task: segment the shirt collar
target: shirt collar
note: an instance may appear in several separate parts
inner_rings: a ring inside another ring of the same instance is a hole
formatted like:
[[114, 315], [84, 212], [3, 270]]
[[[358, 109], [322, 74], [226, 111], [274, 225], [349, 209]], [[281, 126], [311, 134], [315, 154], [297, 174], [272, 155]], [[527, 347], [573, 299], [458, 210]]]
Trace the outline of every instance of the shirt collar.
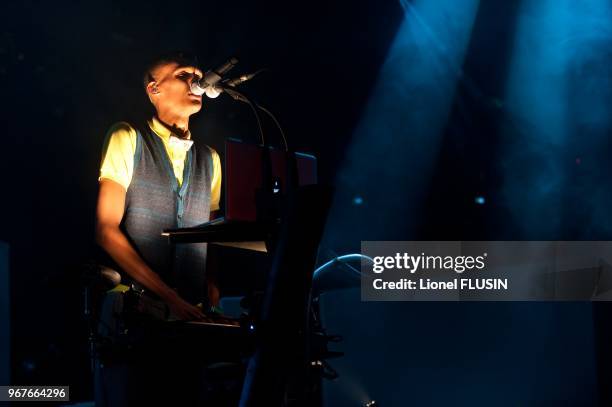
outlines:
[[171, 136], [184, 139], [191, 140], [191, 134], [189, 130], [187, 132], [186, 137], [182, 138], [175, 134], [157, 119], [157, 117], [153, 117], [148, 123], [150, 128], [154, 132], [165, 141], [168, 142]]
[[185, 138], [180, 138], [164, 125], [154, 116], [148, 123], [151, 130], [155, 133], [172, 149], [177, 149], [182, 150], [186, 152], [190, 149], [193, 143], [191, 139], [191, 134], [188, 130]]

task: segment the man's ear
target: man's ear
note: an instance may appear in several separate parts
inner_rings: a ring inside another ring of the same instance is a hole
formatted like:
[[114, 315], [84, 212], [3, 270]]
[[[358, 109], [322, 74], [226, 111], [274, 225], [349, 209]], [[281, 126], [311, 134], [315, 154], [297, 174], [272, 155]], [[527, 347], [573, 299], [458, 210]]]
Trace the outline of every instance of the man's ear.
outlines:
[[158, 85], [156, 81], [152, 81], [147, 85], [147, 89], [148, 93], [153, 94], [158, 94], [159, 92]]

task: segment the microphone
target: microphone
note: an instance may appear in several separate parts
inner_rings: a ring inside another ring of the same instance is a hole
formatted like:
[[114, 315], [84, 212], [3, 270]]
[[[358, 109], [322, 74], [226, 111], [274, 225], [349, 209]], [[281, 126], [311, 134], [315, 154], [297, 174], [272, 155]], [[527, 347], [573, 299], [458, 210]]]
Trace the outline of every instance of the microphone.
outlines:
[[221, 80], [223, 75], [233, 68], [238, 62], [237, 58], [233, 57], [216, 69], [207, 71], [204, 75], [202, 79], [192, 82], [190, 87], [193, 94], [198, 95], [206, 94], [209, 98], [217, 98], [221, 92], [221, 90], [215, 88], [215, 85]]
[[254, 72], [254, 73], [242, 75], [236, 78], [229, 80], [224, 81], [223, 84], [230, 87], [234, 87], [245, 82], [250, 80], [262, 71], [265, 69], [261, 69], [261, 70]]

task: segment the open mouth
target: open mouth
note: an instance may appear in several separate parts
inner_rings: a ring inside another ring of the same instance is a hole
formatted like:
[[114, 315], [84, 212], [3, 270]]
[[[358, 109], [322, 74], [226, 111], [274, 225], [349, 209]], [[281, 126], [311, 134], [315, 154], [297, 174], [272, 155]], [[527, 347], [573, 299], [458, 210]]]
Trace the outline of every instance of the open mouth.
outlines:
[[201, 104], [202, 102], [202, 97], [201, 95], [197, 95], [190, 93], [188, 95], [190, 100], [194, 102], [196, 102], [197, 100], [198, 104]]

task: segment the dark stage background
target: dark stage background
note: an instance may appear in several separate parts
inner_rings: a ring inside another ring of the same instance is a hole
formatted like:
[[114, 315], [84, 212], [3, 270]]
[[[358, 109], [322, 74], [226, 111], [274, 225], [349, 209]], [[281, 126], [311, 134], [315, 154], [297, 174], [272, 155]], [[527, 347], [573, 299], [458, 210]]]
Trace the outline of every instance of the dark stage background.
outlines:
[[[144, 62], [161, 51], [181, 49], [195, 52], [206, 70], [235, 54], [241, 61], [234, 73], [268, 69], [243, 89], [278, 116], [294, 149], [315, 154], [319, 160], [319, 179], [338, 188], [320, 253], [321, 263], [339, 254], [358, 252], [361, 240], [611, 240], [610, 144], [612, 93], [612, 30], [606, 13], [611, 2], [591, 1], [583, 8], [564, 1], [324, 1], [268, 3], [261, 2], [83, 2], [26, 0], [19, 3], [3, 3], [0, 36], [0, 79], [3, 91], [2, 184], [0, 239], [10, 245], [11, 381], [16, 384], [69, 384], [74, 400], [92, 399], [84, 322], [81, 317], [80, 266], [94, 255], [93, 231], [98, 169], [104, 133], [114, 121], [143, 121], [148, 110], [140, 78]], [[326, 384], [324, 395], [329, 406], [353, 406], [374, 398], [384, 405], [486, 404], [491, 405], [591, 405], [607, 402], [610, 356], [603, 345], [610, 339], [608, 309], [585, 303], [448, 303], [361, 303], [356, 289], [328, 292], [321, 301], [329, 331], [344, 335], [346, 356], [331, 363], [342, 374], [338, 382]], [[224, 138], [235, 137], [257, 142], [256, 126], [249, 108], [222, 96], [215, 101], [205, 100], [202, 111], [191, 121], [192, 132], [222, 153]]]

